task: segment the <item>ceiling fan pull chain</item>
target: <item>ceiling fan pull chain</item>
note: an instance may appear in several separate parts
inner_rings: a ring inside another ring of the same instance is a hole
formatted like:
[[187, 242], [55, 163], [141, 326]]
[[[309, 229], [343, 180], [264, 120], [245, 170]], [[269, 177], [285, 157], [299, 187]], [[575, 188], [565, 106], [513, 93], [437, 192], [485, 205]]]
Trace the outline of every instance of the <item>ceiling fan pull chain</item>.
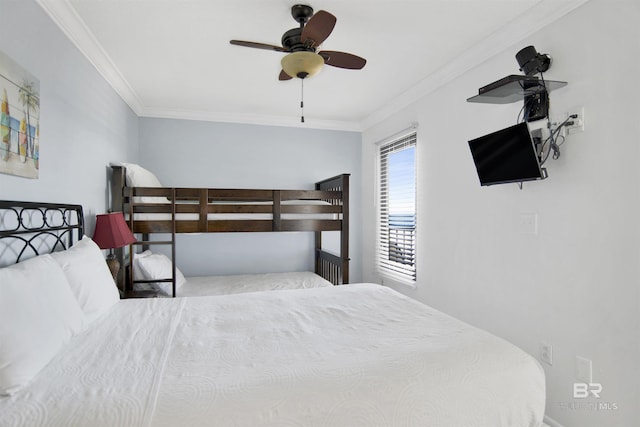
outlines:
[[303, 123], [305, 122], [304, 117], [304, 80], [302, 77], [301, 82], [301, 100], [300, 104], [301, 112], [301, 122]]

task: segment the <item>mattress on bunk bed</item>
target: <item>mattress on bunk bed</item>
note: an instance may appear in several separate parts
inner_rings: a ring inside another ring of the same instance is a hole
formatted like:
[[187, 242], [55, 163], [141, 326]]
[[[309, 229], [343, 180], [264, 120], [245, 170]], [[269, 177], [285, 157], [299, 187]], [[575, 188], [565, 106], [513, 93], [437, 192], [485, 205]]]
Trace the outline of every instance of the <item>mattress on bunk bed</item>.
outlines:
[[[207, 213], [208, 220], [269, 220], [273, 219], [273, 213]], [[285, 220], [306, 219], [312, 219], [335, 220], [339, 219], [339, 214], [335, 213], [281, 213], [280, 218]], [[164, 221], [171, 220], [172, 216], [168, 213], [135, 213], [134, 218], [138, 221]], [[330, 203], [319, 200], [287, 200], [280, 203], [284, 206], [331, 206]], [[262, 205], [271, 206], [273, 202], [210, 202], [209, 205]], [[176, 213], [176, 220], [181, 221], [195, 221], [199, 220], [199, 214], [195, 213]], [[175, 206], [187, 204], [192, 205], [198, 202], [178, 202]], [[161, 202], [155, 201], [154, 204], [169, 205], [169, 202]], [[128, 214], [125, 215], [128, 220]]]
[[[317, 274], [309, 271], [297, 272], [286, 272], [208, 276], [192, 277], [186, 278], [176, 265], [176, 296], [196, 296], [219, 295], [273, 290], [302, 289], [334, 286], [331, 282]], [[173, 265], [170, 259], [162, 253], [152, 253], [149, 249], [134, 256], [134, 276], [136, 280], [144, 280], [146, 283], [134, 283], [134, 289], [143, 291], [150, 290], [155, 290], [164, 296], [173, 296], [172, 284], [163, 280], [172, 276]]]
[[177, 289], [177, 296], [181, 297], [202, 296], [223, 295], [252, 292], [278, 290], [306, 289], [333, 286], [331, 282], [312, 272], [284, 272], [280, 273], [246, 274], [240, 275], [211, 276], [187, 277], [185, 283]]
[[540, 427], [544, 413], [545, 390], [543, 370], [533, 358], [511, 344], [380, 285], [360, 284], [336, 287], [197, 298], [123, 300], [71, 341], [30, 384], [10, 397], [0, 397], [0, 426], [34, 425], [139, 426], [217, 425], [256, 426], [304, 425], [309, 426], [380, 426], [407, 425]]

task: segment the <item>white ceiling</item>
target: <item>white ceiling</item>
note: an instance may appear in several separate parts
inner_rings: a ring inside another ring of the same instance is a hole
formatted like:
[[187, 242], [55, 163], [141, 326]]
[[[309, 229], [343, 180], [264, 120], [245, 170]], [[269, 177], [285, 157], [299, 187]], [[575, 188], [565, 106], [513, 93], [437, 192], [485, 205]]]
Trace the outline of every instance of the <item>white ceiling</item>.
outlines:
[[[279, 45], [283, 32], [298, 26], [289, 13], [294, 0], [36, 0], [139, 116], [206, 120], [348, 130], [361, 130], [521, 39], [580, 5], [587, 0], [314, 0], [307, 3], [317, 10], [327, 10], [337, 17], [335, 29], [321, 47], [325, 50], [337, 50], [353, 53], [368, 59], [365, 68], [356, 72], [327, 66], [316, 76], [304, 81], [305, 124], [300, 123], [301, 80], [278, 81], [282, 53], [229, 45], [230, 38]], [[513, 73], [518, 73], [515, 60]]]

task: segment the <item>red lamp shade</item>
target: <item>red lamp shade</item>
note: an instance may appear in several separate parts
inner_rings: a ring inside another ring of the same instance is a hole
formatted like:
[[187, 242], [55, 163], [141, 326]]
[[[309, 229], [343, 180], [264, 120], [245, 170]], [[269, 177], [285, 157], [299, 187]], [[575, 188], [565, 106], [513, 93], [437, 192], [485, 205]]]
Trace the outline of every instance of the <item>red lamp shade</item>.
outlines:
[[94, 242], [102, 249], [110, 249], [119, 248], [128, 245], [137, 241], [135, 237], [127, 225], [122, 212], [115, 212], [96, 216], [96, 225], [93, 237]]

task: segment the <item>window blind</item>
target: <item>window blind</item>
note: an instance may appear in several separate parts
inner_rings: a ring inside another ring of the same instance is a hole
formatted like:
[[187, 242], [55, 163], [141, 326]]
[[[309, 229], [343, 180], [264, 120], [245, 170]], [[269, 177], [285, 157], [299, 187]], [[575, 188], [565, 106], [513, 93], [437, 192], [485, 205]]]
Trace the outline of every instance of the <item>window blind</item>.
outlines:
[[417, 136], [415, 132], [381, 145], [379, 149], [379, 221], [377, 248], [378, 267], [382, 273], [403, 281], [416, 282], [416, 260], [415, 256], [416, 238], [416, 158], [415, 153]]

